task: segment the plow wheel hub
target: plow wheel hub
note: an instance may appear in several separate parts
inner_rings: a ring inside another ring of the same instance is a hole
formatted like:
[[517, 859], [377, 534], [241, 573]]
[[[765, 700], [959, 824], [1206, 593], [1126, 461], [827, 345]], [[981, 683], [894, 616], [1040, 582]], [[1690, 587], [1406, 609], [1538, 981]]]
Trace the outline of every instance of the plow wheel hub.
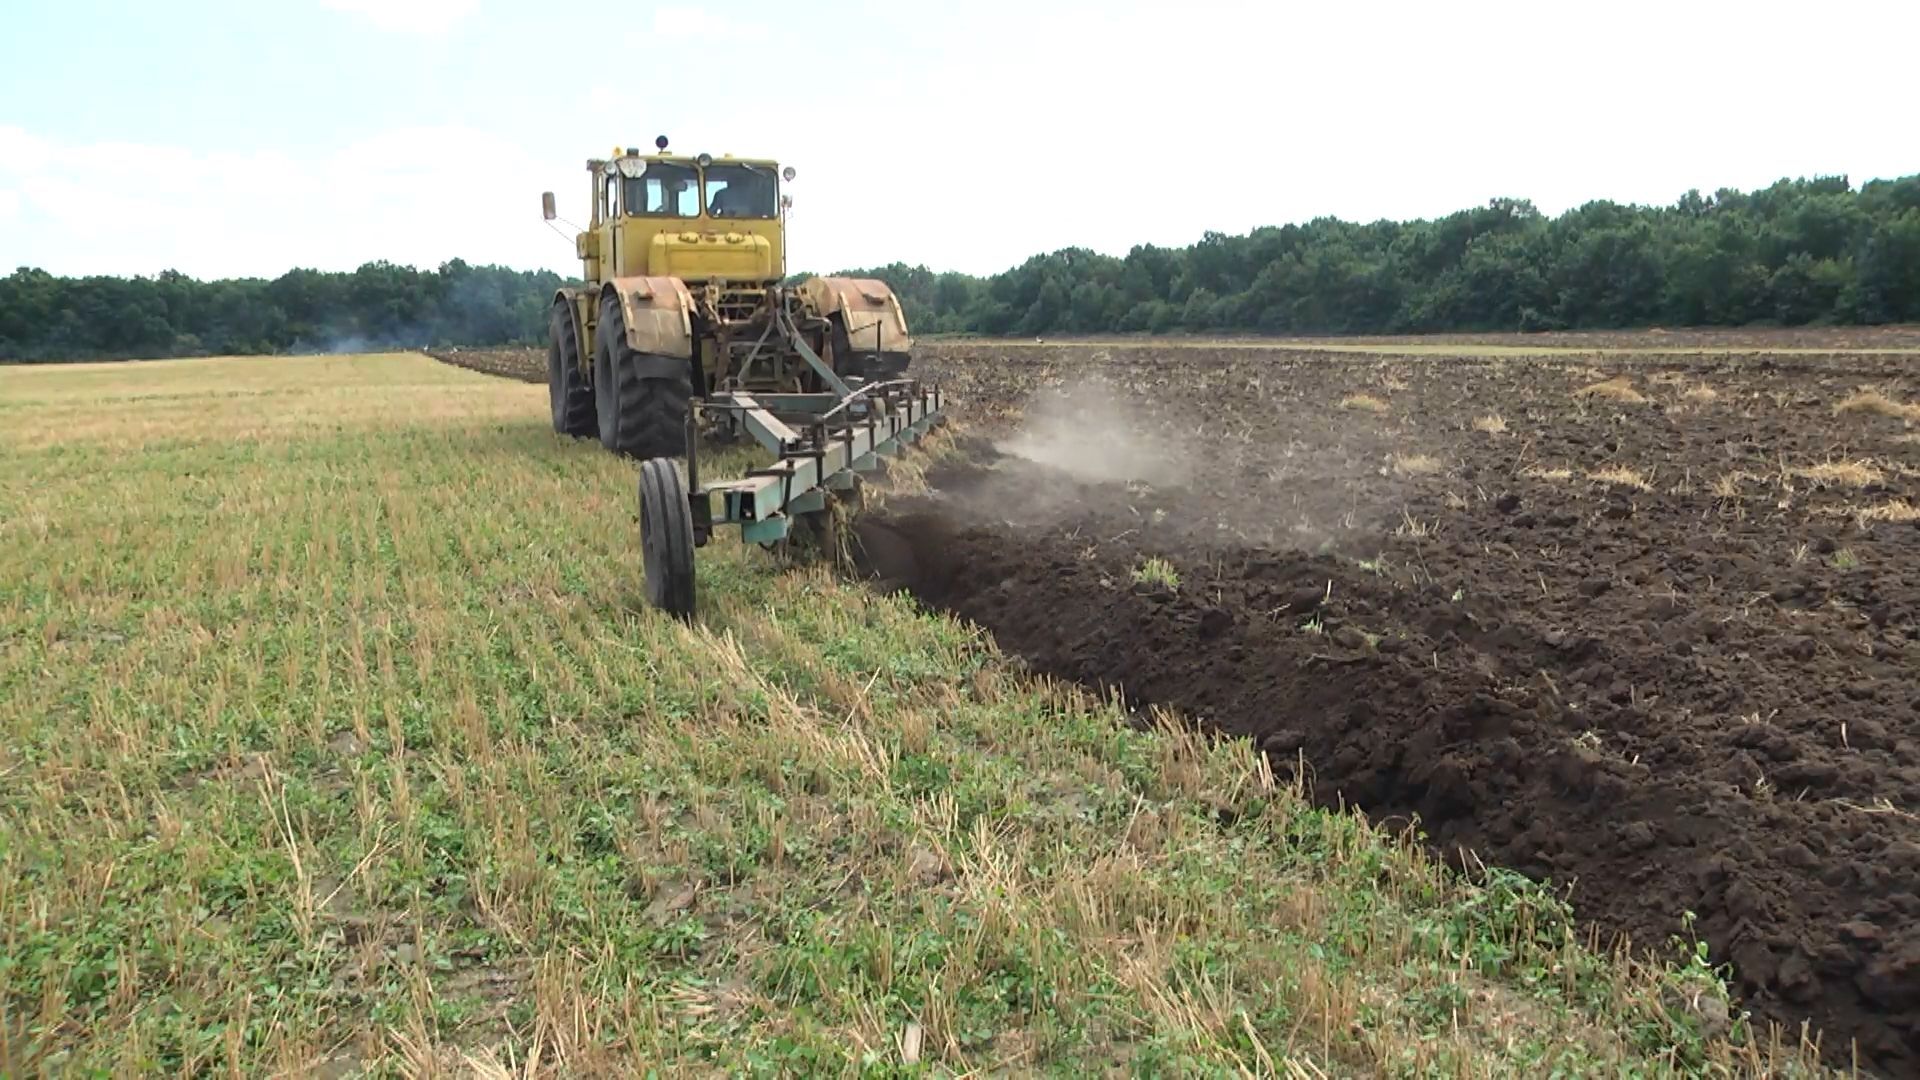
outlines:
[[656, 607], [684, 620], [692, 617], [695, 597], [694, 550], [691, 515], [685, 485], [673, 459], [651, 458], [641, 464], [639, 482], [640, 524], [647, 601]]

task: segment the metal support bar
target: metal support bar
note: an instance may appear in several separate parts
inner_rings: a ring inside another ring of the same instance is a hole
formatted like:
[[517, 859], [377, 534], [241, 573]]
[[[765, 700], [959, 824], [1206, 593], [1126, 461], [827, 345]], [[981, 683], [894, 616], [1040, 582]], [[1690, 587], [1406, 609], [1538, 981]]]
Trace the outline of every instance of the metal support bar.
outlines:
[[853, 391], [809, 346], [793, 324], [790, 316], [783, 312], [779, 315], [791, 343], [795, 350], [814, 372], [819, 375], [826, 384], [836, 394], [843, 398], [851, 397]]
[[778, 516], [766, 521], [742, 523], [742, 538], [749, 543], [772, 543], [785, 538], [789, 533], [790, 519], [784, 516]]
[[743, 394], [728, 395], [729, 403], [738, 409], [737, 414], [746, 430], [764, 447], [777, 454], [785, 453], [800, 441], [800, 433], [762, 407], [756, 398]]
[[816, 415], [824, 413], [840, 403], [844, 399], [838, 395], [830, 393], [773, 393], [757, 392], [752, 395], [753, 400], [762, 407], [777, 413]]
[[[854, 473], [876, 469], [881, 458], [899, 452], [904, 445], [919, 438], [938, 421], [937, 392], [921, 390], [917, 384], [904, 380], [888, 386], [863, 388], [858, 396], [869, 398], [870, 411], [856, 423], [843, 414], [838, 419], [846, 426], [829, 431], [818, 429], [804, 438], [759, 408], [753, 399], [734, 394], [732, 404], [740, 409], [745, 425], [781, 456], [779, 461], [740, 480], [711, 486], [707, 491], [720, 494], [723, 504], [721, 521], [772, 527], [776, 519], [784, 519], [797, 503], [823, 487], [842, 489], [852, 486]], [[783, 441], [776, 440], [776, 433], [792, 435]], [[766, 529], [754, 529], [755, 536], [766, 534]]]
[[704, 547], [711, 537], [712, 527], [711, 498], [708, 492], [701, 489], [699, 481], [698, 430], [698, 415], [696, 410], [689, 410], [686, 426], [686, 447], [687, 489], [694, 547]]

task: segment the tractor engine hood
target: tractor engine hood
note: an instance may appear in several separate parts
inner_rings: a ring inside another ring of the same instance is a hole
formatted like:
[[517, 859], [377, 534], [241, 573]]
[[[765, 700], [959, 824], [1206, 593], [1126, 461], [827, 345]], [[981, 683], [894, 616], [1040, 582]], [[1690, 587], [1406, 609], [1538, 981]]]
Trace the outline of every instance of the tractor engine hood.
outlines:
[[765, 237], [745, 232], [709, 228], [659, 233], [652, 238], [648, 264], [653, 273], [689, 280], [724, 279], [743, 281], [767, 281], [781, 276], [772, 246]]

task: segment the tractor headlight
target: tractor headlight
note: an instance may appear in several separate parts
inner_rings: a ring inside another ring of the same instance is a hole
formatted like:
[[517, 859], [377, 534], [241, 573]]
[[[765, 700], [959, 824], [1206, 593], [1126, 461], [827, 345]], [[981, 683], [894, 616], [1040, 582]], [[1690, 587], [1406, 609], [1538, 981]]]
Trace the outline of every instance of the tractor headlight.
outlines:
[[636, 157], [621, 157], [616, 163], [617, 170], [621, 176], [627, 179], [638, 179], [646, 172], [647, 164], [644, 160]]

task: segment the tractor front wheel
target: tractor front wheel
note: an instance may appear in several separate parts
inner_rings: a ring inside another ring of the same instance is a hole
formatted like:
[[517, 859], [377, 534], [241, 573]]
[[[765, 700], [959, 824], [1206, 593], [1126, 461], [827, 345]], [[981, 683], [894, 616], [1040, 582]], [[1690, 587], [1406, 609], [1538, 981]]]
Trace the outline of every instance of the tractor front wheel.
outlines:
[[589, 437], [596, 434], [595, 397], [580, 361], [580, 350], [571, 305], [563, 300], [554, 302], [550, 310], [549, 385], [553, 429], [558, 434], [574, 437]]
[[687, 420], [692, 392], [690, 360], [636, 352], [627, 344], [623, 309], [618, 296], [610, 291], [602, 297], [595, 339], [594, 397], [601, 443], [610, 451], [636, 458], [679, 457], [685, 454]]
[[691, 515], [686, 488], [675, 461], [654, 457], [641, 463], [639, 483], [640, 526], [647, 602], [683, 620], [691, 618], [695, 600], [694, 548]]

